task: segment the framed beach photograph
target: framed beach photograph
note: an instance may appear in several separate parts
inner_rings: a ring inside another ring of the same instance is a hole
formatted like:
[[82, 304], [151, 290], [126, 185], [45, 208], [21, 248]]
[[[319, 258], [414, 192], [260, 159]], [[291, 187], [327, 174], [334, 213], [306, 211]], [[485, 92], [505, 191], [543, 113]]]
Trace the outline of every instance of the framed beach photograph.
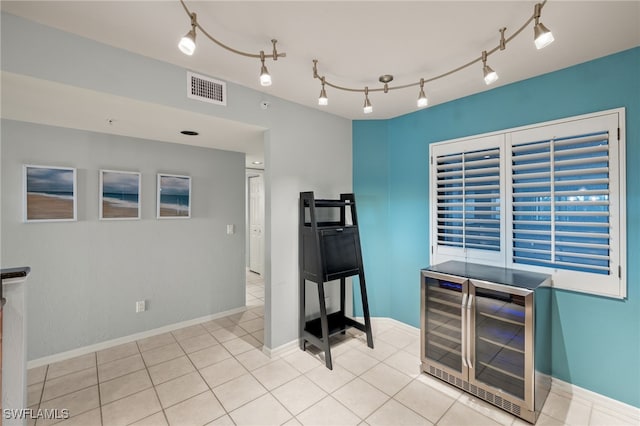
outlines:
[[157, 218], [190, 218], [191, 196], [191, 177], [185, 176], [159, 173], [157, 176]]
[[138, 172], [133, 172], [109, 170], [100, 170], [100, 193], [99, 216], [100, 220], [121, 220], [140, 219], [141, 215], [140, 195], [141, 183], [141, 174]]
[[23, 165], [23, 186], [24, 222], [69, 221], [75, 221], [77, 217], [77, 176], [75, 168], [28, 165]]

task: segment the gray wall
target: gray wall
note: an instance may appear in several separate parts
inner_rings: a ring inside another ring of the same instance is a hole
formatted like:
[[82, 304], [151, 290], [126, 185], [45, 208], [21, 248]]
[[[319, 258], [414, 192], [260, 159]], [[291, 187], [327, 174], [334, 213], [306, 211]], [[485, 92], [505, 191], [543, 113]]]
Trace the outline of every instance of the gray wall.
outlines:
[[[33, 359], [190, 319], [244, 306], [244, 253], [245, 175], [243, 154], [13, 121], [2, 120], [2, 265], [31, 265], [32, 272], [28, 281], [28, 358]], [[22, 168], [23, 164], [77, 167], [78, 177], [78, 222], [22, 223]], [[104, 221], [98, 220], [100, 168], [142, 172], [142, 220]], [[192, 176], [192, 219], [156, 220], [156, 175], [159, 171]], [[148, 311], [135, 314], [135, 301], [144, 299], [148, 301]], [[235, 235], [226, 235], [226, 224], [236, 224]]]
[[[298, 292], [297, 267], [297, 201], [299, 192], [313, 190], [321, 197], [334, 197], [341, 192], [350, 192], [352, 185], [352, 160], [351, 121], [231, 83], [227, 84], [228, 105], [224, 107], [190, 100], [185, 97], [185, 68], [152, 59], [76, 36], [7, 14], [2, 13], [1, 66], [4, 71], [134, 99], [216, 116], [269, 129], [265, 134], [265, 345], [273, 349], [297, 339]], [[259, 103], [267, 99], [271, 104], [268, 110], [262, 110]], [[4, 257], [1, 264], [9, 265]]]

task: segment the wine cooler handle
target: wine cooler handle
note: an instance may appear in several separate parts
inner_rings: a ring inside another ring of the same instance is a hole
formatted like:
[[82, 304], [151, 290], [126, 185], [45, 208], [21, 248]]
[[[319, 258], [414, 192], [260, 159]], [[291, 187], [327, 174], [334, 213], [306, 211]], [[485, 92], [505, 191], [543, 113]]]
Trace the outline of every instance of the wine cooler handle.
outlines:
[[461, 304], [461, 353], [463, 366], [468, 369], [467, 356], [467, 334], [468, 334], [466, 317], [467, 319], [467, 306], [466, 308], [468, 294], [464, 291]]
[[473, 301], [473, 294], [469, 294], [466, 308], [467, 312], [466, 317], [467, 322], [466, 325], [467, 331], [466, 335], [467, 339], [466, 345], [468, 360], [467, 360], [469, 368], [471, 369], [475, 368], [473, 366], [472, 359], [473, 355], [471, 349], [471, 309]]

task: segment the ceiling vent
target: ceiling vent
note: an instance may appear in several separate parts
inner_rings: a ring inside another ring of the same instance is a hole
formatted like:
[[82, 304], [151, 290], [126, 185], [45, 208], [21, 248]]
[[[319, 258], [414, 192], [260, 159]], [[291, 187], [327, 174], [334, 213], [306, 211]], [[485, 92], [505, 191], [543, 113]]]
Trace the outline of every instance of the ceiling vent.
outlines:
[[199, 74], [189, 71], [187, 71], [187, 97], [205, 102], [226, 106], [226, 82], [214, 79], [210, 77]]

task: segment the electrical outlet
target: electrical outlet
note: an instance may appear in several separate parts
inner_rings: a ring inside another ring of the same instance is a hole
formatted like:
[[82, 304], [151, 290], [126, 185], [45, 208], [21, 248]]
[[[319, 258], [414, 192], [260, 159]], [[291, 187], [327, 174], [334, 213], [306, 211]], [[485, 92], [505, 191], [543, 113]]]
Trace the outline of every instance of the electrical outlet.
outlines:
[[146, 309], [146, 305], [145, 300], [141, 300], [143, 301], [137, 301], [136, 304], [136, 313], [144, 312]]

